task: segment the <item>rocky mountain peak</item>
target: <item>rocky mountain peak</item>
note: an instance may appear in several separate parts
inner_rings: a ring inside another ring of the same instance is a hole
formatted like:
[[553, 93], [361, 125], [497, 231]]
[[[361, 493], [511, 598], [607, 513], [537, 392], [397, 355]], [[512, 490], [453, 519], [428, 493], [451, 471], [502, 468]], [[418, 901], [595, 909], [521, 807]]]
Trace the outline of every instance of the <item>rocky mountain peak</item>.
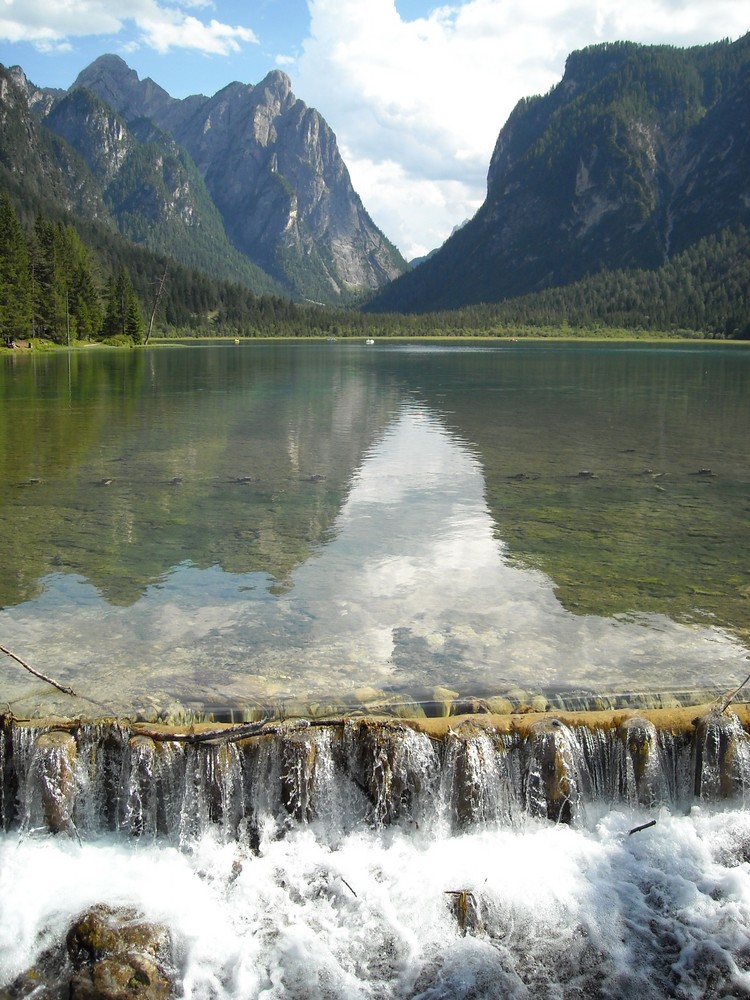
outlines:
[[[129, 164], [146, 163], [147, 153], [131, 139], [145, 142], [148, 120], [182, 149], [198, 172], [234, 248], [297, 297], [324, 302], [339, 302], [362, 291], [377, 289], [407, 269], [405, 261], [374, 225], [351, 184], [334, 135], [321, 116], [294, 95], [289, 75], [275, 68], [256, 85], [233, 82], [211, 97], [198, 95], [176, 100], [150, 79], [143, 80], [118, 56], [105, 54], [80, 73], [69, 93], [88, 91], [119, 115], [131, 134], [115, 134], [113, 121], [85, 116], [77, 127], [76, 114], [84, 115], [85, 102], [69, 103], [56, 114], [48, 108], [49, 123], [81, 153], [98, 176], [109, 176], [95, 154], [93, 136], [106, 136], [113, 156], [116, 149]], [[177, 205], [175, 182], [159, 170], [157, 187], [170, 190], [169, 204]], [[143, 177], [143, 197], [157, 182]], [[152, 208], [147, 216], [156, 222], [156, 209]], [[181, 168], [175, 167], [171, 174], [181, 176]], [[128, 198], [140, 197], [131, 188]]]
[[269, 99], [275, 102], [281, 107], [289, 101], [296, 101], [297, 99], [292, 92], [291, 80], [287, 74], [279, 70], [273, 70], [257, 85], [256, 91], [267, 95]]
[[29, 82], [21, 66], [16, 65], [9, 67], [8, 74], [12, 81], [23, 90], [27, 90], [29, 87]]
[[149, 78], [141, 81], [137, 73], [128, 66], [123, 59], [116, 55], [108, 54], [98, 58], [78, 75], [71, 89], [84, 88], [91, 90], [114, 109], [125, 117], [155, 117], [174, 101], [166, 91]]

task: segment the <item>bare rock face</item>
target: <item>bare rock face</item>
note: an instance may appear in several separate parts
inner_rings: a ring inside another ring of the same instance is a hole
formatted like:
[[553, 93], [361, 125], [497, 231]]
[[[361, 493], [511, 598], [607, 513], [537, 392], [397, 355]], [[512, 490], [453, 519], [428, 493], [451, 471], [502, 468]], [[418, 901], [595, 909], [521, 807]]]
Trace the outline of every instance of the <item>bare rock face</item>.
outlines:
[[103, 56], [80, 74], [73, 87], [94, 92], [130, 124], [146, 116], [191, 155], [224, 222], [226, 232], [235, 247], [300, 297], [326, 302], [340, 301], [343, 295], [376, 289], [408, 269], [404, 260], [373, 223], [352, 186], [349, 174], [339, 152], [335, 135], [319, 113], [296, 98], [287, 75], [275, 69], [255, 86], [233, 82], [210, 98], [198, 94], [181, 101], [174, 99], [150, 80], [141, 81], [118, 57]]

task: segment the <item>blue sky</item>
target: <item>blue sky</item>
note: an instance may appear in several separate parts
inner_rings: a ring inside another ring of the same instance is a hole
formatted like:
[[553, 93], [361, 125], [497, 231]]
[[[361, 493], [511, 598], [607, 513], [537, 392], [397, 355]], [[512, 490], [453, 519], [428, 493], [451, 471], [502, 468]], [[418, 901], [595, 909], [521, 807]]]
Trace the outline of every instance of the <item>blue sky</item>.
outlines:
[[682, 46], [738, 37], [750, 30], [750, 6], [746, 0], [491, 0], [457, 0], [439, 5], [426, 0], [129, 0], [2, 0], [0, 7], [0, 63], [21, 66], [33, 84], [69, 88], [79, 71], [104, 52], [119, 53], [141, 78], [150, 77], [177, 98], [194, 93], [212, 94], [230, 82], [257, 83], [275, 67], [289, 73], [296, 96], [318, 109], [333, 128], [354, 184], [374, 220], [408, 258], [438, 246], [457, 224], [472, 216], [484, 198], [487, 168], [499, 130], [519, 98], [545, 92], [561, 78], [568, 52], [595, 43], [620, 39]]

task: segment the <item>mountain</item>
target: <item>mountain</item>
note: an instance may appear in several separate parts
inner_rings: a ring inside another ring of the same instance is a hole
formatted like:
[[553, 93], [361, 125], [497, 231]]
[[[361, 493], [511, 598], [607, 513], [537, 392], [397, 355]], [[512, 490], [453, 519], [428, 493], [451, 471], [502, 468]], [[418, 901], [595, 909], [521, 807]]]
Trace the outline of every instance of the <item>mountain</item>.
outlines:
[[335, 135], [319, 113], [294, 96], [288, 76], [275, 70], [256, 86], [232, 83], [211, 98], [198, 95], [176, 101], [150, 80], [141, 81], [119, 57], [105, 55], [80, 74], [73, 87], [90, 89], [131, 123], [146, 115], [189, 153], [221, 215], [230, 241], [244, 254], [300, 296], [331, 303], [352, 293], [377, 289], [407, 269], [404, 260], [373, 223], [352, 186], [347, 169], [339, 153]]
[[439, 251], [379, 294], [368, 308], [379, 310], [426, 311], [503, 300], [547, 288], [565, 285], [605, 269], [655, 268], [703, 238], [720, 233], [728, 225], [750, 226], [750, 33], [737, 41], [685, 49], [620, 42], [595, 46], [570, 54], [562, 81], [546, 95], [520, 101], [499, 134], [489, 167], [486, 200], [474, 218], [450, 237]]
[[258, 293], [274, 292], [330, 304], [349, 302], [376, 289], [406, 270], [406, 263], [370, 219], [352, 186], [333, 134], [319, 114], [294, 97], [287, 76], [274, 71], [256, 87], [233, 83], [211, 99], [200, 94], [178, 101], [149, 79], [143, 81], [117, 56], [103, 56], [82, 72], [68, 92], [40, 89], [28, 81], [20, 67], [0, 68], [0, 181], [31, 216], [41, 209], [99, 221], [135, 242], [213, 276], [243, 283]]

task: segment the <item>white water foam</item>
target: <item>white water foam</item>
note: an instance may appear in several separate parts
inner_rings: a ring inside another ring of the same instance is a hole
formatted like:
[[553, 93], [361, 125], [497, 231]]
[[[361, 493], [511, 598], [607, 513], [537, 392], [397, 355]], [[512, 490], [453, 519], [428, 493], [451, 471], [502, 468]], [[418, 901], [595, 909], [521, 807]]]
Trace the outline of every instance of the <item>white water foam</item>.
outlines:
[[[434, 1000], [558, 997], [696, 998], [750, 995], [750, 812], [693, 807], [689, 814], [615, 810], [579, 829], [527, 819], [511, 828], [492, 825], [458, 836], [432, 830], [363, 830], [337, 835], [334, 829], [298, 826], [282, 838], [262, 836], [258, 853], [209, 832], [181, 848], [157, 841], [103, 837], [81, 844], [69, 838], [5, 833], [0, 838], [0, 988], [33, 964], [45, 948], [63, 939], [73, 918], [94, 903], [134, 904], [148, 919], [168, 925], [175, 940], [178, 995], [186, 1000], [287, 1000], [291, 998], [416, 998]], [[656, 825], [629, 836], [629, 829], [654, 818]]]

